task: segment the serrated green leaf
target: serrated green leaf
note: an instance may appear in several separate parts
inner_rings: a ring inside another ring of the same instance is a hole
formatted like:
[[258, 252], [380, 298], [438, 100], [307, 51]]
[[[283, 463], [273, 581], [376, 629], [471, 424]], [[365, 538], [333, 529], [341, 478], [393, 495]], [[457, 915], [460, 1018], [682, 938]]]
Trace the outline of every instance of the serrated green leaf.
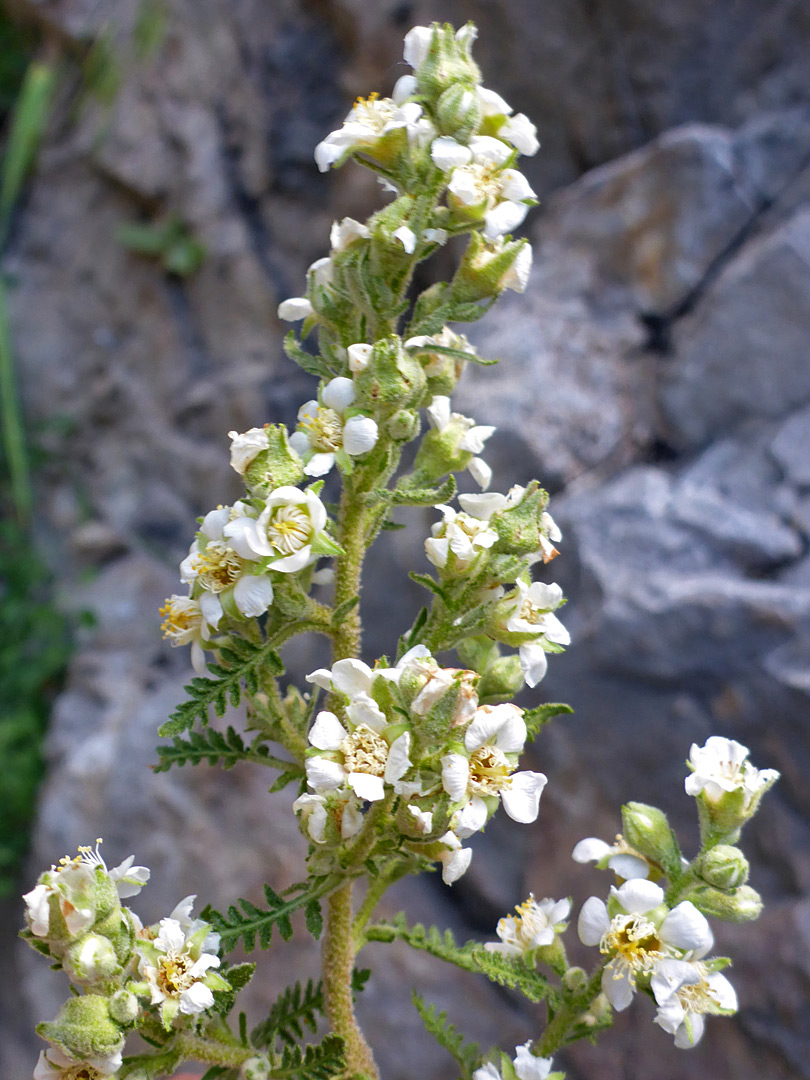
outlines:
[[562, 703], [545, 703], [524, 712], [523, 717], [527, 730], [527, 737], [530, 741], [535, 738], [542, 727], [555, 716], [563, 714], [572, 714], [574, 710], [569, 705]]
[[269, 1076], [273, 1080], [327, 1080], [331, 1077], [342, 1076], [346, 1070], [345, 1044], [343, 1039], [336, 1035], [329, 1035], [318, 1045], [309, 1044], [303, 1050], [297, 1045], [283, 1047], [281, 1062], [270, 1071]]
[[249, 900], [242, 898], [238, 900], [239, 907], [231, 905], [225, 915], [208, 906], [202, 916], [221, 935], [223, 951], [229, 952], [241, 942], [246, 952], [252, 951], [256, 946], [257, 936], [260, 948], [265, 949], [270, 945], [273, 929], [277, 928], [282, 937], [287, 941], [292, 935], [292, 925], [290, 919], [292, 913], [318, 900], [332, 890], [339, 881], [336, 877], [315, 879], [306, 883], [293, 894], [282, 899], [270, 886], [265, 885], [264, 892], [268, 908], [263, 910]]
[[336, 374], [322, 357], [313, 355], [302, 348], [297, 339], [294, 331], [290, 331], [284, 338], [283, 346], [285, 354], [294, 362], [306, 372], [318, 378], [329, 380]]
[[303, 1038], [304, 1027], [315, 1033], [317, 1027], [317, 1017], [323, 1013], [323, 990], [321, 981], [315, 984], [311, 978], [303, 988], [299, 982], [285, 989], [273, 1005], [267, 1018], [254, 1028], [251, 1034], [251, 1041], [254, 1046], [260, 1049], [268, 1048], [273, 1050], [278, 1040], [289, 1045], [294, 1045], [295, 1040]]
[[312, 900], [306, 905], [305, 912], [305, 919], [307, 928], [311, 934], [316, 940], [320, 938], [323, 927], [323, 918], [320, 904], [318, 900]]
[[445, 603], [447, 603], [447, 597], [445, 592], [442, 588], [433, 578], [428, 575], [414, 572], [410, 572], [408, 576], [414, 581], [437, 595]]
[[463, 1037], [448, 1020], [445, 1012], [438, 1013], [436, 1005], [427, 1005], [422, 997], [414, 990], [411, 998], [427, 1030], [443, 1048], [447, 1050], [458, 1064], [464, 1080], [470, 1080], [473, 1072], [481, 1064], [481, 1054], [478, 1044], [466, 1043]]

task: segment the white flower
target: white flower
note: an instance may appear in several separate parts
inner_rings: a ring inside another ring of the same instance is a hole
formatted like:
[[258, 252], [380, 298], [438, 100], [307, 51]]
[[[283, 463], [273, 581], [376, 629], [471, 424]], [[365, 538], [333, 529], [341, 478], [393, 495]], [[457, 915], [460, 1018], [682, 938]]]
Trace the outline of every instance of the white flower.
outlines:
[[248, 468], [258, 454], [269, 447], [269, 440], [266, 428], [258, 428], [254, 427], [241, 434], [234, 430], [227, 433], [232, 442], [230, 453], [230, 463], [236, 472], [244, 476]]
[[413, 825], [416, 831], [424, 835], [428, 834], [432, 831], [433, 825], [433, 813], [430, 811], [424, 811], [413, 804], [408, 804], [407, 809], [414, 819]]
[[572, 852], [572, 857], [576, 862], [583, 864], [592, 861], [598, 863], [606, 861], [605, 865], [618, 876], [626, 880], [649, 877], [649, 862], [630, 848], [620, 835], [612, 846], [600, 839], [591, 837], [578, 842]]
[[324, 532], [327, 521], [326, 509], [320, 499], [310, 490], [303, 491], [291, 486], [282, 486], [271, 492], [265, 500], [264, 508], [256, 518], [246, 513], [234, 518], [226, 524], [223, 530], [233, 548], [243, 559], [254, 560], [258, 557], [270, 559], [267, 569], [288, 573], [294, 573], [304, 568], [320, 554], [333, 554], [335, 547]]
[[320, 171], [325, 173], [333, 164], [340, 164], [346, 156], [356, 150], [364, 150], [373, 153], [381, 139], [395, 131], [403, 129], [409, 134], [415, 127], [422, 115], [423, 109], [417, 102], [406, 102], [402, 105], [392, 98], [381, 98], [375, 93], [366, 98], [358, 98], [343, 123], [341, 128], [330, 133], [315, 149], [315, 159]]
[[122, 1056], [120, 1051], [108, 1056], [80, 1060], [70, 1056], [59, 1046], [53, 1045], [46, 1050], [41, 1051], [33, 1073], [33, 1080], [113, 1080], [122, 1064]]
[[710, 802], [716, 802], [723, 794], [741, 790], [745, 792], [746, 809], [765, 792], [779, 777], [779, 772], [773, 769], [759, 770], [746, 760], [750, 750], [734, 740], [714, 736], [708, 739], [704, 747], [691, 744], [689, 766], [693, 771], [685, 780], [685, 793], [695, 796], [702, 792]]
[[439, 855], [439, 860], [442, 864], [442, 881], [449, 886], [459, 879], [466, 871], [470, 864], [473, 852], [468, 848], [463, 848], [460, 840], [454, 832], [449, 831], [439, 838], [439, 842], [445, 846], [445, 851]]
[[321, 795], [348, 785], [360, 799], [374, 802], [384, 798], [386, 783], [397, 791], [399, 782], [411, 766], [409, 754], [411, 738], [410, 731], [403, 732], [390, 745], [381, 733], [389, 722], [381, 712], [379, 718], [370, 715], [366, 721], [346, 728], [334, 713], [322, 710], [318, 715], [309, 733], [309, 741], [313, 749], [324, 752], [307, 758], [306, 771], [309, 785], [317, 794]]
[[428, 55], [429, 50], [433, 35], [432, 27], [415, 26], [405, 35], [403, 57], [405, 61], [414, 69], [419, 68]]
[[296, 322], [307, 318], [314, 314], [314, 310], [309, 300], [303, 297], [296, 297], [285, 300], [278, 306], [277, 313], [279, 318], [285, 321]]
[[[224, 531], [232, 516], [231, 508], [226, 506], [211, 511], [203, 518], [198, 537], [192, 544], [188, 555], [180, 565], [181, 580], [193, 587], [197, 585], [203, 590], [199, 598], [200, 608], [204, 621], [213, 628], [217, 629], [224, 613], [223, 601], [231, 597], [239, 613], [247, 618], [261, 616], [269, 607], [275, 594], [269, 577], [252, 572], [256, 569], [256, 554], [250, 560], [242, 558], [232, 547]], [[234, 511], [238, 517], [242, 503]]]
[[481, 829], [486, 823], [490, 812], [484, 797], [493, 796], [500, 797], [507, 815], [520, 823], [530, 823], [537, 819], [540, 797], [547, 780], [545, 774], [529, 771], [515, 772], [517, 758], [525, 745], [526, 729], [521, 710], [511, 703], [492, 706], [485, 705], [478, 708], [465, 734], [464, 744], [468, 754], [452, 753], [442, 757], [442, 785], [453, 803], [464, 802], [459, 812], [455, 830], [462, 839]]
[[506, 629], [512, 633], [537, 635], [534, 640], [522, 643], [519, 647], [520, 662], [526, 684], [533, 688], [545, 675], [547, 667], [546, 653], [544, 643], [566, 645], [570, 644], [570, 634], [552, 611], [563, 602], [562, 589], [555, 583], [549, 584], [534, 582], [528, 585], [520, 578], [517, 583], [518, 595], [514, 609], [506, 623]]
[[371, 234], [367, 226], [350, 217], [346, 217], [339, 222], [334, 222], [331, 228], [330, 241], [333, 251], [338, 252], [345, 251], [351, 244], [360, 239], [368, 239]]
[[372, 696], [373, 682], [378, 676], [397, 684], [404, 669], [419, 658], [429, 657], [429, 650], [423, 645], [417, 645], [406, 653], [394, 668], [371, 668], [361, 660], [349, 658], [336, 662], [332, 669], [320, 668], [306, 676], [306, 680], [327, 691], [345, 695], [349, 700], [346, 712], [351, 723], [356, 724], [366, 723], [381, 730], [387, 720]]
[[[510, 510], [520, 503], [526, 491], [525, 487], [514, 485], [507, 495], [492, 492], [479, 495], [459, 495], [459, 501], [466, 512], [482, 520], [489, 521], [494, 514]], [[541, 514], [541, 532], [539, 538], [540, 547], [537, 556], [531, 561], [536, 561], [541, 558], [544, 563], [551, 561], [558, 553], [551, 541], [559, 542], [562, 538], [560, 530], [548, 512]]]
[[516, 907], [516, 915], [500, 918], [496, 929], [500, 942], [486, 943], [485, 947], [488, 951], [499, 952], [513, 956], [525, 956], [536, 948], [551, 945], [556, 935], [565, 929], [564, 922], [570, 911], [571, 902], [568, 898], [557, 901], [547, 898], [537, 902], [531, 893], [528, 899]]
[[[535, 1056], [531, 1051], [531, 1040], [521, 1046], [516, 1047], [516, 1053], [513, 1062], [514, 1070], [519, 1080], [547, 1080], [552, 1068], [552, 1059]], [[502, 1080], [501, 1074], [496, 1066], [492, 1062], [487, 1062], [472, 1073], [473, 1080]]]
[[732, 985], [726, 977], [699, 961], [665, 959], [657, 967], [651, 979], [651, 988], [658, 1005], [655, 1022], [674, 1037], [675, 1045], [682, 1050], [696, 1045], [703, 1033], [706, 1013], [729, 1015], [737, 1011], [737, 996]]
[[661, 918], [660, 908], [664, 901], [664, 893], [660, 886], [645, 879], [627, 880], [620, 888], [611, 887], [611, 901], [620, 912], [611, 918], [605, 903], [596, 897], [589, 898], [582, 907], [578, 922], [578, 934], [585, 945], [599, 945], [601, 954], [612, 957], [606, 966], [602, 978], [602, 988], [614, 1008], [619, 1012], [630, 1005], [635, 989], [637, 976], [652, 973], [664, 958], [689, 959], [700, 958], [712, 947], [713, 938], [707, 919], [688, 901], [683, 901]]
[[510, 116], [498, 129], [497, 134], [500, 139], [504, 139], [513, 145], [524, 156], [534, 156], [540, 148], [535, 125], [523, 113]]
[[290, 446], [304, 459], [304, 474], [317, 477], [327, 474], [338, 459], [342, 459], [344, 467], [348, 464], [345, 455], [352, 457], [368, 453], [377, 442], [378, 428], [374, 419], [360, 415], [346, 416], [355, 399], [355, 389], [351, 378], [337, 377], [328, 382], [321, 392], [321, 403], [311, 399], [298, 410], [298, 429], [289, 437]]
[[[449, 397], [442, 395], [435, 395], [427, 409], [430, 423], [440, 433], [455, 429], [458, 433], [457, 450], [471, 453], [477, 455], [482, 452], [486, 441], [496, 430], [495, 426], [478, 425], [472, 419], [451, 411]], [[482, 489], [487, 489], [491, 480], [491, 469], [482, 458], [476, 456], [468, 464], [467, 469]]]
[[[326, 827], [329, 815], [327, 798], [322, 795], [305, 793], [294, 801], [293, 810], [304, 821], [309, 838], [316, 844], [326, 843]], [[356, 800], [352, 797], [338, 803], [337, 809], [340, 825], [341, 840], [348, 839], [357, 834], [362, 825], [363, 815]]]
[[503, 97], [492, 90], [482, 86], [477, 86], [477, 92], [482, 111], [483, 116], [487, 117], [501, 115], [507, 116], [512, 114], [513, 110]]
[[151, 940], [137, 939], [135, 948], [139, 953], [139, 970], [148, 985], [151, 995], [151, 1005], [161, 1005], [161, 1013], [170, 1023], [178, 1012], [185, 1015], [196, 1015], [212, 1007], [214, 1003], [213, 989], [225, 989], [230, 984], [208, 973], [221, 964], [218, 955], [203, 951], [202, 947], [210, 929], [205, 923], [189, 923], [185, 928], [178, 919], [168, 917], [160, 920], [158, 934]]
[[373, 346], [365, 343], [356, 343], [348, 346], [347, 350], [349, 367], [354, 375], [364, 370], [368, 366], [373, 350]]
[[325, 256], [312, 263], [307, 270], [307, 278], [309, 283], [317, 289], [322, 288], [332, 284], [334, 275], [334, 265], [330, 256]]
[[190, 660], [194, 669], [199, 675], [206, 675], [207, 671], [204, 650], [209, 640], [203, 613], [199, 600], [173, 593], [159, 610], [162, 619], [161, 628], [164, 638], [168, 638], [172, 647], [191, 644]]
[[[471, 159], [454, 167], [447, 186], [449, 195], [458, 207], [469, 208], [484, 207], [484, 220], [483, 237], [492, 242], [521, 225], [536, 196], [525, 177], [515, 169], [503, 167], [513, 151], [505, 143], [490, 136], [477, 136], [470, 140]], [[460, 161], [464, 155], [446, 143], [441, 146], [438, 157], [441, 162]]]
[[469, 147], [459, 143], [450, 136], [441, 136], [433, 141], [431, 148], [431, 157], [435, 165], [443, 171], [450, 171], [468, 164], [472, 159], [472, 152]]
[[482, 551], [490, 549], [499, 537], [488, 523], [463, 512], [458, 512], [449, 506], [440, 504], [435, 508], [442, 512], [443, 520], [432, 526], [432, 537], [425, 541], [426, 554], [430, 562], [439, 569], [445, 569], [451, 552], [453, 556], [453, 569], [457, 571], [466, 571], [476, 560]]

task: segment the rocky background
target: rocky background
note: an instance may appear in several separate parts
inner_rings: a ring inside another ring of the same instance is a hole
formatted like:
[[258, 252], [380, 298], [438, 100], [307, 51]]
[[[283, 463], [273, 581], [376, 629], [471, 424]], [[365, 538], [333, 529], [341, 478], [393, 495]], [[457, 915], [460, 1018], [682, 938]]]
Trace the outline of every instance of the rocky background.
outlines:
[[[471, 871], [450, 891], [434, 880], [406, 883], [396, 898], [416, 918], [490, 938], [496, 920], [529, 892], [583, 899], [608, 884], [603, 875], [571, 864], [568, 852], [583, 835], [614, 836], [622, 800], [656, 801], [693, 837], [693, 807], [681, 788], [689, 744], [719, 732], [746, 742], [756, 763], [783, 773], [746, 840], [766, 912], [755, 926], [720, 927], [719, 944], [733, 955], [742, 1011], [736, 1021], [711, 1020], [699, 1049], [680, 1053], [652, 1023], [650, 1003], [637, 1002], [597, 1050], [583, 1045], [564, 1056], [569, 1080], [810, 1078], [810, 785], [810, 361], [810, 7], [802, 0], [722, 0], [710, 6], [690, 0], [460, 0], [407, 2], [338, 0], [172, 0], [166, 38], [152, 62], [128, 69], [113, 107], [59, 110], [15, 228], [11, 258], [15, 341], [27, 419], [50, 454], [39, 476], [37, 529], [66, 605], [94, 612], [54, 711], [30, 874], [100, 834], [113, 861], [134, 851], [154, 877], [136, 904], [146, 920], [160, 916], [192, 889], [215, 904], [299, 879], [303, 849], [284, 795], [267, 796], [267, 777], [246, 767], [223, 775], [204, 766], [169, 776], [150, 774], [156, 728], [181, 697], [188, 656], [161, 643], [155, 609], [175, 585], [196, 515], [237, 493], [224, 432], [275, 419], [291, 421], [311, 382], [282, 357], [276, 305], [299, 291], [305, 267], [323, 252], [333, 217], [368, 214], [378, 188], [356, 169], [322, 178], [312, 162], [312, 147], [341, 119], [355, 94], [389, 89], [398, 74], [401, 34], [416, 22], [476, 19], [485, 81], [537, 122], [544, 148], [526, 169], [545, 202], [529, 221], [537, 266], [526, 296], [506, 299], [474, 333], [480, 350], [505, 362], [465, 375], [456, 406], [500, 430], [490, 443], [496, 489], [539, 475], [549, 489], [565, 539], [553, 572], [572, 600], [564, 613], [575, 643], [540, 686], [545, 699], [571, 701], [577, 713], [544, 733], [535, 758], [551, 778], [534, 828], [497, 820], [478, 841]], [[483, 1044], [513, 1045], [533, 1034], [532, 1016], [506, 994], [398, 948], [375, 946], [378, 966], [361, 1003], [364, 1019], [389, 1079], [446, 1076], [450, 1061], [424, 1034], [408, 999], [414, 984]], [[4, 930], [2, 1077], [23, 1080], [36, 1058], [31, 1026], [57, 1009], [65, 988]], [[373, 642], [389, 646], [419, 600], [404, 571], [421, 559], [425, 520], [382, 538], [364, 598]], [[115, 35], [129, 32], [135, 0], [23, 0], [15, 6], [49, 27], [69, 53], [106, 26]], [[208, 252], [198, 272], [184, 279], [127, 250], [115, 237], [120, 225], [158, 220], [177, 213]], [[316, 970], [318, 948], [304, 936], [295, 952], [276, 946], [248, 1004], [255, 1018], [273, 990]], [[289, 658], [295, 674], [319, 659], [304, 646]]]

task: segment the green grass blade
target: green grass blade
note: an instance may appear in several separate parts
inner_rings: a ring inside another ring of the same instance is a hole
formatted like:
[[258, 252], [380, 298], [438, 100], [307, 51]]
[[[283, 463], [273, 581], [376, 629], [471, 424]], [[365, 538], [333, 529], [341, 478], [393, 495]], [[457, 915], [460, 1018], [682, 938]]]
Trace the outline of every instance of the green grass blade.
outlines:
[[16, 388], [11, 339], [6, 300], [5, 285], [0, 278], [0, 425], [2, 429], [2, 444], [10, 478], [12, 498], [19, 522], [25, 523], [29, 520], [32, 508], [32, 493], [24, 429]]
[[29, 65], [14, 108], [4, 156], [0, 181], [0, 249], [4, 246], [12, 213], [17, 202], [27, 175], [33, 165], [46, 127], [57, 76], [56, 67], [33, 60]]

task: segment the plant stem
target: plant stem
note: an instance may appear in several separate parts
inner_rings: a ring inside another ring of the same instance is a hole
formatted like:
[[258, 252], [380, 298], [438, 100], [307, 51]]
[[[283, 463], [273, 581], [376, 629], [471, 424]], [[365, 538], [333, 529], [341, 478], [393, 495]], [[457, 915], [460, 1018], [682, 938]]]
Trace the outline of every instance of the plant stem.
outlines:
[[[352, 884], [349, 880], [330, 896], [327, 905], [322, 954], [322, 964], [325, 1010], [333, 1031], [345, 1040], [348, 1073], [360, 1073], [375, 1078], [379, 1075], [373, 1056], [355, 1016], [352, 989], [355, 948], [352, 932], [353, 910]], [[335, 608], [359, 596], [361, 571], [365, 550], [364, 532], [366, 514], [361, 499], [355, 494], [350, 477], [345, 477], [338, 519], [338, 539], [345, 553], [336, 560]], [[360, 605], [356, 605], [334, 629], [333, 662], [359, 655], [361, 644]]]
[[550, 1057], [562, 1046], [566, 1044], [566, 1037], [571, 1026], [591, 1004], [601, 991], [601, 982], [604, 965], [600, 965], [582, 990], [572, 995], [557, 1012], [546, 1028], [541, 1038], [534, 1043], [532, 1048], [540, 1057]]
[[251, 1046], [243, 1046], [237, 1043], [226, 1043], [188, 1032], [183, 1032], [177, 1036], [176, 1044], [182, 1051], [185, 1060], [194, 1060], [212, 1064], [221, 1065], [231, 1068], [237, 1068], [252, 1057], [256, 1057], [256, 1050]]

